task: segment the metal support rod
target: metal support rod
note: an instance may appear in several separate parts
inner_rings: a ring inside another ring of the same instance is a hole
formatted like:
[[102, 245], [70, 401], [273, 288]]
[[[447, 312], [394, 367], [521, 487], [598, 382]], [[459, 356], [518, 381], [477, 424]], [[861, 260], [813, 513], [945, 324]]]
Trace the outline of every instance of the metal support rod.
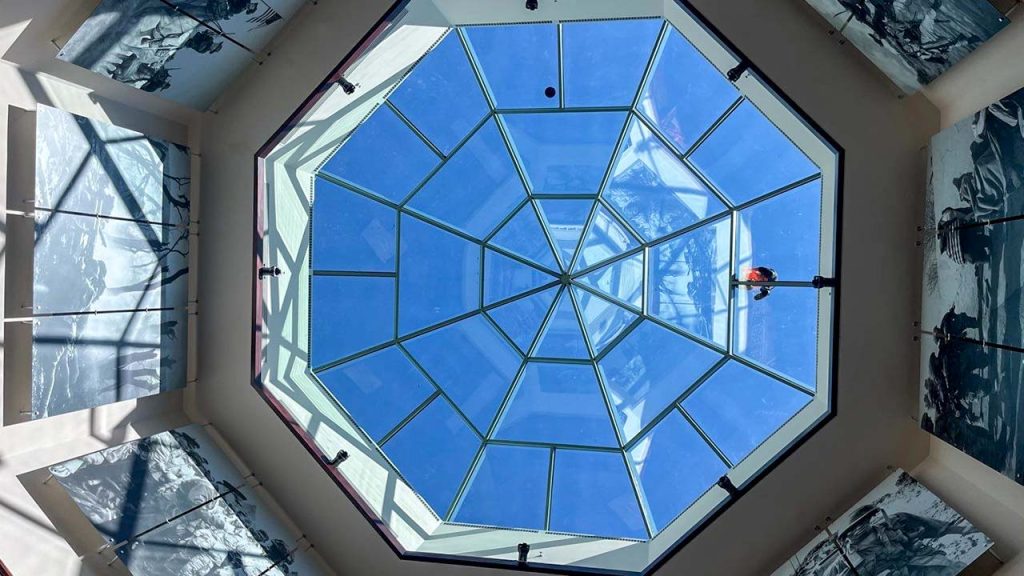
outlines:
[[739, 490], [732, 481], [727, 475], [723, 475], [716, 483], [717, 485], [728, 493], [731, 498], [737, 498], [740, 494]]
[[734, 286], [765, 287], [813, 287], [813, 281], [742, 281], [733, 279], [732, 284]]
[[42, 482], [43, 485], [47, 485], [54, 477], [54, 476], [51, 472], [46, 479]]
[[750, 63], [744, 60], [738, 63], [734, 68], [730, 69], [727, 73], [727, 78], [732, 82], [737, 82], [744, 73], [750, 69]]
[[518, 564], [522, 566], [526, 564], [528, 560], [528, 554], [530, 550], [530, 544], [524, 542], [519, 544], [517, 548], [518, 552]]
[[324, 458], [325, 463], [331, 466], [336, 466], [346, 461], [349, 457], [349, 453], [344, 450], [339, 450], [334, 458], [330, 459]]
[[282, 271], [279, 267], [275, 266], [266, 266], [259, 268], [258, 275], [259, 279], [262, 279], [268, 276], [273, 277], [277, 277], [281, 275]]

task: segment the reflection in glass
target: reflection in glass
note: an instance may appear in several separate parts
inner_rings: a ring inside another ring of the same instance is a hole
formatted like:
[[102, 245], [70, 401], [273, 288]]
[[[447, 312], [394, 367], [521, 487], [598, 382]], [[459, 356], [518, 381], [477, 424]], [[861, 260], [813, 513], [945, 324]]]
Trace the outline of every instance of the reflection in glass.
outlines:
[[678, 411], [672, 411], [630, 450], [628, 456], [634, 468], [650, 512], [655, 530], [660, 530], [686, 509], [699, 497], [717, 482], [728, 470], [725, 464]]
[[642, 309], [644, 274], [643, 254], [639, 252], [614, 262], [578, 278], [580, 284], [594, 289], [624, 304], [638, 309]]
[[573, 303], [567, 291], [563, 290], [561, 295], [543, 332], [534, 356], [544, 358], [586, 359], [590, 357]]
[[744, 101], [697, 149], [691, 157], [693, 163], [717, 188], [736, 204], [743, 203], [818, 173], [818, 168], [749, 101]]
[[739, 92], [703, 55], [673, 27], [670, 25], [659, 51], [654, 68], [641, 96], [638, 108], [681, 153], [686, 152], [728, 109], [739, 98]]
[[395, 232], [398, 214], [391, 208], [317, 177], [315, 181], [315, 194], [312, 218], [313, 268], [319, 270], [393, 272], [395, 267]]
[[721, 355], [705, 347], [655, 324], [646, 319], [598, 363], [617, 421], [625, 442], [629, 441], [673, 403], [720, 359]]
[[494, 120], [490, 120], [479, 129], [411, 199], [408, 206], [457, 228], [478, 239], [484, 238], [526, 197], [521, 182]]
[[724, 206], [708, 189], [645, 125], [635, 119], [631, 123], [614, 165], [612, 177], [602, 195], [611, 205], [637, 232], [650, 241], [683, 228], [724, 210]]
[[457, 33], [451, 31], [433, 50], [424, 57], [391, 96], [390, 100], [412, 124], [444, 154], [448, 154], [488, 112], [488, 105]]
[[567, 22], [562, 25], [562, 50], [566, 106], [575, 107], [602, 106], [628, 106], [632, 104], [662, 25], [661, 19], [638, 19], [632, 20], [581, 22]]
[[[399, 333], [405, 334], [424, 328], [477, 308], [479, 302], [480, 264], [481, 252], [478, 245], [414, 218], [403, 214], [401, 218], [401, 244], [399, 286]], [[359, 300], [342, 296], [346, 300], [351, 300], [353, 307], [359, 307]]]
[[575, 271], [580, 271], [640, 246], [639, 242], [612, 214], [604, 205], [598, 204], [591, 224], [582, 242], [578, 259], [575, 266]]
[[558, 98], [547, 98], [544, 91], [548, 87], [558, 88], [558, 47], [557, 30], [555, 24], [519, 24], [498, 26], [475, 26], [463, 28], [495, 106], [502, 109], [516, 108], [558, 107]]
[[637, 320], [637, 315], [607, 300], [574, 286], [572, 290], [582, 318], [594, 356], [598, 355], [625, 330]]
[[484, 304], [487, 305], [516, 296], [556, 280], [555, 277], [520, 262], [488, 249], [485, 253], [484, 288]]
[[394, 298], [395, 282], [393, 278], [324, 276], [313, 276], [311, 289], [311, 364], [315, 367], [356, 353], [394, 338]]
[[318, 374], [319, 379], [340, 402], [361, 428], [375, 441], [379, 441], [434, 392], [434, 388], [395, 345], [383, 350], [360, 358]]
[[728, 314], [728, 297], [730, 286], [730, 246], [731, 224], [729, 219], [701, 227], [650, 249], [650, 296], [649, 310], [651, 314], [694, 335], [716, 343], [724, 348], [727, 344]]
[[381, 447], [415, 491], [420, 494], [438, 515], [444, 516], [451, 504], [481, 444], [480, 439], [442, 397], [438, 397]]
[[756, 266], [769, 266], [777, 272], [780, 280], [810, 281], [819, 271], [819, 261], [821, 229], [821, 181], [817, 180], [739, 211], [737, 234], [737, 273], [741, 274]]
[[542, 530], [545, 526], [546, 505], [550, 458], [550, 449], [530, 447], [498, 445], [491, 444], [486, 447], [454, 517], [457, 522], [512, 528]]
[[648, 536], [635, 494], [621, 453], [588, 451], [556, 450], [550, 529], [554, 531], [604, 536], [643, 539]]
[[510, 388], [521, 361], [520, 356], [494, 329], [483, 317], [477, 315], [403, 343], [406, 349], [482, 434], [487, 431], [502, 401]]
[[488, 311], [487, 313], [501, 329], [516, 345], [524, 355], [528, 353], [546, 317], [559, 290], [557, 286]]
[[440, 160], [405, 123], [400, 120], [390, 108], [381, 106], [366, 120], [325, 164], [322, 170], [392, 202], [401, 202], [421, 182]]
[[818, 305], [819, 291], [813, 288], [775, 287], [767, 298], [757, 301], [753, 300], [754, 291], [739, 288], [736, 293], [734, 352], [795, 381], [811, 390], [815, 390], [817, 364], [818, 320]]
[[735, 361], [729, 361], [684, 401], [683, 407], [722, 452], [735, 464], [744, 458], [810, 401], [811, 396]]
[[553, 444], [567, 444], [598, 447], [617, 447], [618, 443], [593, 367], [589, 365], [529, 362], [498, 425], [495, 437], [504, 440], [513, 440]]
[[506, 127], [510, 141], [521, 163], [533, 194], [578, 194], [597, 195], [627, 117], [626, 112], [566, 112], [557, 114], [548, 113], [503, 115], [502, 120]]

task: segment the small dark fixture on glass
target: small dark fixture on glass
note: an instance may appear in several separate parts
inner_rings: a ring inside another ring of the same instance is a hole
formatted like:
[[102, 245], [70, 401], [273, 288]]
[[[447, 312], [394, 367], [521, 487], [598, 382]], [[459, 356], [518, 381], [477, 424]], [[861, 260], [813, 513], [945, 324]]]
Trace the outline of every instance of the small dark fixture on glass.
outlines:
[[530, 550], [530, 545], [526, 542], [518, 544], [518, 563], [521, 565], [525, 565], [527, 562], [527, 556]]
[[554, 98], [556, 94], [557, 93], [555, 88], [551, 86], [548, 86], [544, 91], [545, 96], [548, 98]]
[[538, 9], [538, 0], [526, 0], [525, 6], [527, 10], [533, 11]]
[[278, 277], [282, 274], [282, 270], [277, 266], [269, 267], [271, 266], [260, 267], [258, 274], [259, 279], [262, 279], [268, 276], [274, 277]]

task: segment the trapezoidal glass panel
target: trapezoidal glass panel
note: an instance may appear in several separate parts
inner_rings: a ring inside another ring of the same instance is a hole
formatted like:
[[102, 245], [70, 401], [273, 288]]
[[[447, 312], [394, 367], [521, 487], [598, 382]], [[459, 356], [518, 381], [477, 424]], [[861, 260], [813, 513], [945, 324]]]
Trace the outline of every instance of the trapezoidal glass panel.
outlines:
[[312, 211], [313, 270], [376, 272], [391, 272], [395, 271], [397, 212], [392, 208], [318, 177], [315, 181], [314, 207]]
[[739, 211], [737, 223], [736, 272], [742, 277], [753, 268], [763, 266], [773, 269], [781, 280], [810, 281], [819, 271], [821, 246], [821, 181], [817, 180], [758, 203]]
[[735, 312], [733, 344], [733, 352], [794, 381], [812, 391], [816, 389], [817, 373], [818, 316], [819, 297], [829, 297], [814, 288], [780, 287], [772, 289], [768, 296], [759, 300], [753, 300], [758, 291], [739, 287], [735, 294]]
[[579, 22], [567, 22], [562, 24], [562, 46], [564, 93], [566, 107], [630, 106], [636, 97], [643, 74], [652, 54], [663, 21], [659, 18], [646, 19]]
[[455, 521], [464, 523], [520, 529], [544, 530], [545, 521], [551, 449], [545, 448], [490, 444], [485, 448], [479, 464], [473, 473], [465, 493], [454, 516]]
[[555, 454], [551, 508], [550, 531], [610, 537], [644, 539], [648, 536], [635, 491], [632, 485], [622, 453], [616, 452], [578, 451], [558, 449]]
[[[557, 92], [559, 85], [557, 28], [553, 23], [472, 26], [462, 28], [495, 107], [499, 109], [559, 107]], [[548, 87], [556, 88], [556, 95], [548, 96], [545, 92]]]
[[394, 278], [341, 276], [313, 276], [311, 289], [311, 363], [314, 368], [384, 343], [394, 338], [394, 323], [395, 305], [394, 298], [395, 282]]

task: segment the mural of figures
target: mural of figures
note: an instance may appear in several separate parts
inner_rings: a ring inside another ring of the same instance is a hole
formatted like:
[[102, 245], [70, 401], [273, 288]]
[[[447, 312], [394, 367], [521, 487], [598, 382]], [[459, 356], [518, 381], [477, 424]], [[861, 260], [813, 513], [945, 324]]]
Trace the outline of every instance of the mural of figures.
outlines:
[[103, 0], [58, 54], [58, 58], [143, 90], [156, 93], [189, 106], [207, 108], [234, 77], [251, 62], [302, 4], [301, 0]]
[[992, 541], [954, 510], [905, 472], [897, 470], [839, 518], [795, 556], [771, 576], [958, 576], [992, 546]]
[[50, 467], [50, 471], [79, 508], [111, 544], [116, 544], [116, 554], [134, 576], [204, 576], [216, 574], [264, 574], [280, 576], [316, 576], [325, 573], [315, 560], [297, 544], [300, 536], [288, 527], [272, 511], [257, 489], [250, 486], [202, 428], [194, 425], [113, 447]]
[[[993, 104], [935, 136], [932, 140], [926, 210], [922, 327], [927, 333], [922, 340], [921, 402], [923, 428], [1020, 483], [1024, 483], [1024, 412], [1021, 394], [1022, 371], [1020, 351], [1024, 346], [1024, 311], [1021, 306], [1022, 258], [1024, 243], [1024, 89]], [[993, 343], [999, 347], [984, 347], [980, 342]]]
[[806, 0], [810, 4], [907, 94], [913, 93], [932, 81], [965, 57], [1007, 25], [1008, 21], [986, 0]]

